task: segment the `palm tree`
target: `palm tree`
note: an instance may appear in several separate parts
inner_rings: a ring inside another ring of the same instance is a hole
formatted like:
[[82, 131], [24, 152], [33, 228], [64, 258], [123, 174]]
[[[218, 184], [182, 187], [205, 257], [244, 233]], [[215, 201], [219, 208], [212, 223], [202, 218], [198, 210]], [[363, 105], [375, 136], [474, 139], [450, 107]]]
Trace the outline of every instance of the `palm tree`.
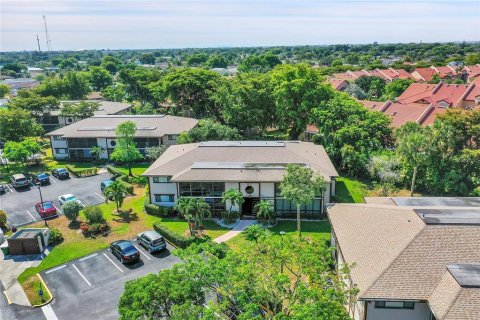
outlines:
[[90, 152], [92, 156], [94, 161], [99, 161], [100, 157], [100, 156], [104, 150], [101, 146], [92, 146], [94, 147], [90, 148]]
[[177, 202], [177, 203], [174, 208], [188, 221], [189, 229], [191, 235], [193, 235], [193, 231], [190, 222], [195, 219], [193, 219], [194, 204], [195, 200], [194, 198], [186, 197], [180, 197]]
[[117, 212], [118, 212], [123, 203], [125, 197], [127, 193], [127, 191], [123, 184], [122, 184], [117, 180], [111, 184], [107, 187], [105, 188], [104, 192], [107, 198], [114, 201], [116, 205]]
[[232, 188], [227, 190], [222, 193], [222, 203], [226, 204], [227, 201], [230, 201], [229, 214], [230, 216], [233, 206], [240, 206], [244, 201], [243, 194], [238, 189]]
[[246, 240], [253, 241], [258, 244], [258, 240], [263, 237], [268, 236], [269, 232], [268, 230], [267, 230], [262, 226], [258, 224], [253, 224], [249, 226], [242, 232], [242, 233]]
[[211, 215], [210, 205], [203, 199], [199, 198], [195, 198], [193, 204], [193, 213], [195, 221], [195, 225], [197, 228], [203, 224], [203, 220], [207, 217], [210, 217]]
[[257, 216], [259, 220], [267, 222], [275, 217], [275, 214], [274, 209], [270, 201], [266, 200], [261, 201], [255, 205], [255, 209], [257, 212]]

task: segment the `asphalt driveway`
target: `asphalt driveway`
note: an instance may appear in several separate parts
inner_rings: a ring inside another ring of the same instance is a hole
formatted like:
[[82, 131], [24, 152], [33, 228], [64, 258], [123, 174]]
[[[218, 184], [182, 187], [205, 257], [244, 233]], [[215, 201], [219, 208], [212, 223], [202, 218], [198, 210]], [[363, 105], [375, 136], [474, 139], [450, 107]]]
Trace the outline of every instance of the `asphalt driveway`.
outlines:
[[180, 262], [179, 258], [170, 253], [171, 246], [159, 253], [150, 254], [135, 242], [133, 243], [141, 253], [141, 260], [135, 264], [129, 265], [124, 265], [113, 255], [107, 250], [103, 250], [48, 270], [43, 271], [41, 275], [54, 295], [54, 300], [49, 304], [50, 312], [52, 311], [58, 319], [80, 320], [87, 319], [118, 319], [118, 301], [124, 289], [124, 285], [126, 281], [141, 277], [151, 273], [156, 273], [162, 269], [170, 268], [175, 264]]
[[[110, 179], [111, 175], [107, 173], [83, 178], [79, 178], [71, 177], [70, 179], [60, 180], [54, 177], [50, 176], [51, 183], [41, 187], [42, 197], [44, 201], [52, 200], [59, 214], [64, 214], [58, 201], [58, 196], [69, 193], [74, 195], [85, 205], [92, 205], [104, 202], [104, 198], [100, 189], [100, 183], [104, 180]], [[28, 188], [16, 189], [7, 184], [7, 192], [0, 195], [0, 209], [7, 211], [7, 223], [10, 225], [19, 226], [31, 223], [35, 221], [40, 221], [41, 219], [35, 209], [34, 204], [40, 202], [40, 195], [37, 187], [33, 185]]]

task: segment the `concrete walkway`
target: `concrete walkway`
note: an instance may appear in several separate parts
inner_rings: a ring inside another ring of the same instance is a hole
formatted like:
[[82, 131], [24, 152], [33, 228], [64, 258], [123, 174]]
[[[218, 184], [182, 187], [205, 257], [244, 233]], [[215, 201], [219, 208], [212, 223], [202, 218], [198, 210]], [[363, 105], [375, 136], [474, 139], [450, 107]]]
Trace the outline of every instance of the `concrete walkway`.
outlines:
[[24, 306], [31, 306], [31, 305], [23, 289], [17, 280], [17, 277], [26, 269], [30, 267], [34, 267], [39, 265], [45, 256], [45, 253], [35, 255], [13, 256], [8, 256], [4, 257], [2, 252], [0, 255], [0, 280], [5, 288], [5, 293], [12, 304], [13, 303]]
[[244, 230], [249, 226], [257, 222], [255, 221], [257, 220], [240, 220], [238, 224], [230, 231], [213, 240], [213, 241], [217, 243], [221, 243], [226, 241], [236, 236]]

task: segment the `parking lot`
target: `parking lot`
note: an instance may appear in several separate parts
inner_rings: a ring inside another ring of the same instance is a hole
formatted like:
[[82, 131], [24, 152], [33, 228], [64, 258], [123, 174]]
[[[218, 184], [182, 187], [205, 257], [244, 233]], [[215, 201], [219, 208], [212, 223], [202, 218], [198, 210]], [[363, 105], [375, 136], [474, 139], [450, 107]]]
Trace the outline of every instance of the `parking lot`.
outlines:
[[[92, 205], [104, 202], [105, 200], [100, 189], [101, 182], [110, 178], [111, 174], [100, 174], [92, 177], [78, 178], [72, 177], [64, 180], [60, 180], [54, 177], [50, 176], [50, 184], [41, 186], [42, 197], [44, 201], [52, 201], [59, 214], [64, 214], [58, 200], [59, 196], [65, 194], [72, 194], [78, 198], [84, 205]], [[7, 224], [15, 226], [19, 226], [31, 223], [35, 221], [40, 221], [41, 219], [35, 208], [35, 203], [40, 202], [40, 194], [38, 189], [35, 185], [31, 184], [29, 188], [14, 189], [11, 185], [6, 185], [6, 193], [0, 195], [0, 209], [7, 211]]]
[[124, 265], [108, 250], [103, 250], [42, 272], [41, 275], [54, 296], [54, 300], [49, 305], [58, 319], [118, 319], [118, 301], [123, 291], [125, 282], [152, 273], [156, 273], [160, 270], [168, 268], [181, 261], [179, 258], [170, 254], [171, 246], [158, 253], [150, 254], [134, 241], [133, 243], [141, 253], [141, 260], [135, 264], [129, 265]]

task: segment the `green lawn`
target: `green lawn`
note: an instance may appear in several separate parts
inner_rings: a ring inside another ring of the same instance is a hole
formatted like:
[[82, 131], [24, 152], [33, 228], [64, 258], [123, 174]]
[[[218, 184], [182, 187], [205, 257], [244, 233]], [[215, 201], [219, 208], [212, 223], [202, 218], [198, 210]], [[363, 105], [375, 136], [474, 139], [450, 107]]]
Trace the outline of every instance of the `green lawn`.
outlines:
[[336, 201], [344, 203], [364, 203], [363, 197], [367, 196], [369, 189], [369, 184], [366, 182], [345, 177], [340, 177], [336, 179]]
[[[176, 218], [163, 218], [154, 216], [143, 212], [144, 197], [143, 189], [139, 189], [136, 196], [126, 198], [123, 205], [120, 213], [116, 213], [116, 208], [114, 202], [104, 203], [99, 205], [103, 212], [106, 220], [111, 228], [111, 231], [107, 237], [100, 236], [94, 238], [85, 238], [80, 231], [78, 226], [72, 227], [67, 219], [63, 216], [49, 221], [49, 226], [58, 228], [62, 233], [65, 240], [61, 244], [54, 247], [48, 256], [43, 260], [39, 266], [27, 269], [20, 275], [18, 279], [21, 284], [30, 283], [32, 276], [44, 270], [60, 265], [69, 261], [108, 247], [112, 241], [123, 239], [132, 239], [140, 232], [153, 229], [153, 224], [157, 222], [161, 222], [179, 233], [184, 234], [188, 232], [188, 226], [187, 222]], [[214, 239], [230, 230], [222, 228], [212, 221], [204, 221], [205, 228], [204, 233]], [[33, 226], [40, 227], [44, 226], [42, 221]], [[79, 220], [84, 220], [82, 212]], [[26, 291], [31, 288], [25, 287]]]
[[[302, 232], [302, 236], [310, 238], [313, 240], [318, 242], [330, 240], [330, 234], [331, 230], [329, 222], [325, 220], [320, 221], [302, 221], [301, 224]], [[280, 237], [280, 231], [283, 231], [287, 234], [296, 234], [296, 221], [280, 221], [273, 227], [268, 229], [273, 232], [273, 237]], [[244, 238], [242, 234], [239, 235], [227, 241], [226, 244], [234, 250], [238, 250], [247, 245], [250, 242]]]

